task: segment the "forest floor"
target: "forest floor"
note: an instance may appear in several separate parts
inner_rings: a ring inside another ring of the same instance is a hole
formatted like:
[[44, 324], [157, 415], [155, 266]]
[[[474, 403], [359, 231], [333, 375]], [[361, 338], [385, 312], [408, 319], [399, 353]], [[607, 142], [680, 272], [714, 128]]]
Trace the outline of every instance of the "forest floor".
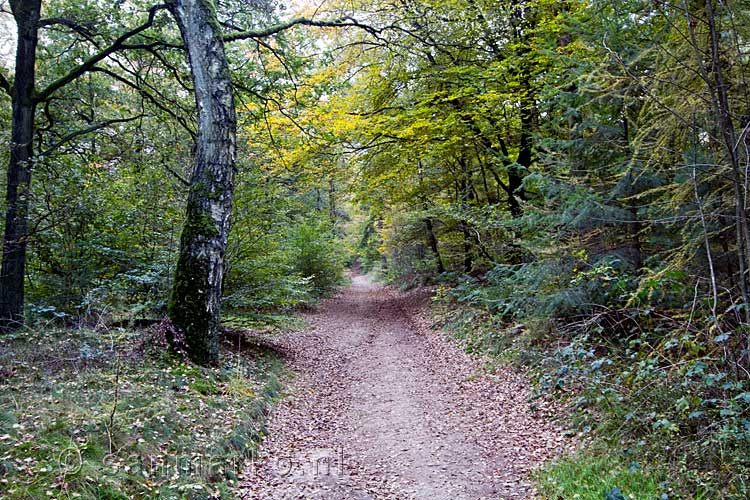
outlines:
[[467, 355], [444, 335], [431, 329], [427, 305], [430, 296], [425, 290], [402, 294], [370, 282], [366, 276], [355, 276], [351, 286], [307, 316], [310, 326], [303, 331], [284, 334], [274, 342], [293, 372], [289, 396], [274, 410], [260, 457], [244, 472], [240, 498], [270, 500], [300, 499], [355, 500], [386, 499], [474, 500], [527, 499], [536, 496], [529, 475], [540, 464], [573, 448], [573, 444], [553, 422], [554, 406], [538, 400], [531, 404], [528, 383], [514, 368], [502, 367], [492, 372], [485, 369], [481, 359]]

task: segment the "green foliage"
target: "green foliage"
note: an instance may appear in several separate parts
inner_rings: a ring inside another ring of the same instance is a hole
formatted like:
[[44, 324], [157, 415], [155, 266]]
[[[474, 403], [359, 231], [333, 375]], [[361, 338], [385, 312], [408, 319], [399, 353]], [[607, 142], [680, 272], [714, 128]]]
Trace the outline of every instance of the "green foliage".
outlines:
[[350, 265], [356, 263], [361, 266], [362, 271], [368, 273], [378, 268], [382, 262], [381, 254], [379, 248], [382, 244], [382, 240], [378, 232], [377, 226], [378, 222], [373, 216], [366, 216], [355, 228], [351, 236], [354, 241], [349, 243]]
[[671, 490], [661, 471], [646, 471], [637, 460], [627, 461], [628, 457], [599, 456], [580, 453], [576, 455], [556, 461], [546, 466], [542, 472], [538, 472], [540, 493], [543, 498], [555, 499], [560, 498], [574, 498], [582, 500], [619, 500], [623, 499], [646, 500], [655, 500], [671, 498]]
[[513, 265], [499, 264], [485, 274], [481, 281], [468, 277], [461, 278], [447, 294], [456, 302], [486, 310], [499, 320], [514, 321], [524, 321], [542, 318], [554, 318], [565, 321], [592, 315], [598, 310], [621, 308], [628, 301], [635, 280], [626, 270], [616, 269], [622, 265], [616, 258], [610, 257], [590, 264], [580, 259], [551, 260]]
[[228, 270], [225, 281], [224, 304], [227, 309], [255, 313], [265, 313], [313, 304], [321, 296], [332, 292], [333, 288], [340, 284], [343, 271], [343, 249], [328, 221], [309, 209], [308, 198], [289, 191], [280, 180], [257, 169], [248, 168], [239, 174], [234, 223], [228, 247]]
[[309, 223], [291, 229], [289, 243], [291, 247], [293, 268], [295, 273], [309, 280], [316, 296], [325, 296], [331, 294], [335, 288], [343, 283], [343, 250], [342, 246], [326, 223], [313, 220]]
[[[99, 63], [96, 68], [61, 88], [49, 102], [39, 104], [31, 203], [27, 293], [29, 320], [45, 323], [51, 319], [80, 324], [99, 324], [163, 316], [173, 281], [179, 232], [182, 228], [194, 137], [192, 90], [188, 88], [189, 67], [183, 53], [160, 46], [179, 43], [180, 35], [173, 19], [164, 10], [157, 12], [152, 28], [128, 41], [134, 44], [157, 42], [146, 50], [133, 47]], [[246, 231], [229, 251], [227, 307], [269, 311], [314, 302], [317, 292], [307, 277], [296, 274], [291, 254], [283, 247], [290, 228], [309, 219], [309, 192], [317, 187], [307, 179], [290, 179], [266, 169], [271, 149], [266, 136], [255, 149], [245, 147], [250, 140], [247, 131], [263, 121], [259, 108], [294, 85], [288, 72], [310, 65], [287, 50], [294, 44], [306, 41], [281, 33], [273, 45], [257, 50], [249, 60], [247, 45], [240, 43], [227, 47], [227, 54], [239, 77], [250, 84], [236, 96], [245, 105], [240, 108], [242, 151], [237, 187], [236, 231]], [[127, 30], [143, 22], [151, 4], [136, 0], [125, 9], [105, 9], [100, 3], [57, 0], [43, 5], [43, 17], [57, 20], [42, 29], [38, 51], [37, 88], [41, 90]], [[228, 0], [219, 9], [220, 20], [255, 28], [275, 23], [276, 7], [267, 2], [239, 2]], [[2, 137], [9, 136], [10, 100], [3, 92], [0, 131]], [[7, 148], [0, 155], [7, 165]], [[280, 54], [285, 58], [282, 67], [277, 65]]]
[[[436, 273], [436, 256], [429, 247], [425, 218], [433, 215], [420, 212], [409, 212], [401, 214], [394, 214], [390, 221], [391, 233], [387, 235], [388, 247], [388, 264], [386, 269], [382, 269], [381, 272], [386, 280], [401, 283], [406, 287], [410, 287], [428, 284], [434, 280]], [[442, 258], [450, 258], [447, 245], [444, 241]]]
[[[590, 337], [584, 335], [574, 338], [571, 343], [543, 361], [547, 375], [542, 376], [542, 385], [571, 393], [581, 427], [592, 429], [616, 446], [639, 444], [644, 459], [665, 464], [681, 478], [681, 484], [674, 487], [683, 492], [720, 492], [724, 498], [743, 498], [747, 493], [744, 479], [749, 470], [750, 435], [747, 431], [747, 419], [750, 412], [745, 399], [748, 384], [733, 377], [723, 362], [716, 362], [715, 339], [703, 339], [702, 332], [683, 332], [671, 330], [675, 325], [657, 318], [652, 318], [652, 328], [630, 338], [625, 349], [616, 349], [612, 346], [593, 348]], [[664, 456], [664, 449], [670, 449], [675, 442], [681, 442], [679, 454]], [[637, 324], [645, 326], [647, 319], [641, 318]]]
[[[547, 273], [530, 288], [529, 274], [520, 271], [518, 277], [505, 275], [503, 280], [481, 284], [465, 279], [455, 286], [439, 288], [437, 300], [443, 323], [469, 351], [485, 353], [528, 366], [538, 383], [539, 394], [554, 395], [567, 401], [579, 430], [601, 444], [603, 454], [626, 448], [642, 463], [664, 468], [676, 479], [670, 485], [677, 494], [742, 499], [747, 493], [744, 479], [750, 471], [750, 435], [747, 424], [750, 413], [747, 381], [735, 371], [737, 361], [730, 356], [744, 342], [742, 330], [727, 332], [704, 318], [702, 325], [688, 323], [690, 317], [673, 310], [669, 316], [657, 310], [623, 307], [629, 300], [622, 289], [631, 289], [631, 297], [640, 297], [641, 291], [632, 280], [618, 281], [610, 267], [596, 268], [597, 289], [615, 290], [619, 307], [606, 307], [602, 301], [594, 308], [584, 292], [574, 315], [568, 301], [561, 310], [557, 293], [544, 293], [564, 289]], [[517, 299], [511, 292], [514, 278], [518, 280], [518, 289], [538, 291]], [[578, 285], [592, 281], [585, 271], [564, 282]], [[656, 286], [665, 296], [675, 281], [667, 276]], [[562, 472], [553, 468], [539, 476], [546, 485]], [[573, 460], [570, 474], [588, 474], [585, 467]], [[693, 311], [692, 321], [701, 314]]]
[[[164, 125], [156, 115], [136, 124], [126, 123], [102, 133], [85, 136], [41, 159], [34, 172], [32, 218], [38, 221], [30, 247], [28, 291], [29, 302], [36, 307], [52, 307], [78, 321], [88, 322], [136, 317], [152, 317], [163, 313], [174, 264], [177, 234], [180, 227], [185, 197], [179, 182], [169, 171], [182, 171], [189, 155], [189, 144], [177, 134], [173, 124]], [[91, 78], [88, 99], [107, 99], [112, 92], [101, 79]], [[116, 94], [123, 106], [136, 97], [126, 92]], [[125, 109], [114, 106], [113, 110], [99, 109], [103, 113], [127, 113]], [[78, 124], [64, 122], [74, 131]]]

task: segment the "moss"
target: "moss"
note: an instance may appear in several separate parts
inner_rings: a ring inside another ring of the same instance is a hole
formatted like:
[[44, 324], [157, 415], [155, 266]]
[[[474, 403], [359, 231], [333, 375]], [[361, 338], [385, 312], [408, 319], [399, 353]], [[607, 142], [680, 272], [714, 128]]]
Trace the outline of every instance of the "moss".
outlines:
[[176, 270], [174, 286], [169, 304], [169, 316], [176, 329], [184, 335], [184, 346], [175, 338], [170, 339], [173, 348], [184, 348], [190, 359], [200, 364], [208, 364], [216, 360], [211, 358], [215, 349], [211, 345], [210, 331], [211, 323], [211, 316], [207, 309], [208, 291], [208, 263], [203, 259], [192, 256], [189, 248], [181, 253]]
[[191, 389], [203, 395], [214, 395], [219, 394], [219, 390], [217, 386], [210, 380], [202, 379], [198, 379], [189, 385]]
[[197, 181], [191, 188], [191, 192], [195, 199], [202, 200], [206, 200], [217, 201], [221, 199], [222, 194], [220, 190], [213, 189], [209, 186], [207, 182], [203, 181]]
[[206, 21], [213, 29], [216, 36], [220, 36], [222, 32], [222, 27], [218, 20], [217, 9], [216, 5], [214, 0], [199, 0], [201, 5], [204, 7], [207, 17]]
[[195, 241], [199, 238], [209, 239], [218, 236], [219, 230], [216, 223], [208, 211], [196, 207], [189, 211], [182, 235], [181, 239], [183, 244]]
[[191, 360], [203, 365], [215, 363], [218, 358], [218, 347], [213, 330], [216, 326], [207, 306], [209, 298], [210, 284], [208, 279], [210, 266], [207, 257], [196, 247], [204, 241], [216, 238], [219, 232], [215, 222], [210, 215], [200, 207], [194, 206], [188, 209], [188, 215], [181, 238], [181, 251], [175, 273], [174, 284], [168, 307], [169, 317], [176, 329], [184, 335], [184, 347], [175, 339], [169, 339], [173, 348], [184, 348]]

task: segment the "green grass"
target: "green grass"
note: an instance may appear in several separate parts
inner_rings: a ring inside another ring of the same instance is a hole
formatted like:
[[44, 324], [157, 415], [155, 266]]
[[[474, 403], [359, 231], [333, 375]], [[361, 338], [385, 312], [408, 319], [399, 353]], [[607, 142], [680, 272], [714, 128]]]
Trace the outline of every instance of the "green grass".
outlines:
[[550, 463], [536, 474], [539, 491], [544, 499], [555, 500], [604, 500], [608, 498], [618, 499], [613, 489], [618, 488], [625, 499], [640, 500], [661, 500], [664, 494], [669, 495], [663, 475], [658, 471], [646, 469], [636, 462], [627, 463], [614, 457], [591, 455], [582, 452]]
[[201, 368], [166, 354], [166, 346], [158, 334], [124, 331], [58, 330], [26, 331], [0, 338], [0, 500], [65, 498], [102, 499], [153, 498], [174, 499], [235, 498], [231, 491], [246, 460], [253, 456], [265, 431], [264, 424], [269, 408], [279, 396], [282, 364], [273, 351], [250, 341], [241, 352], [224, 351], [224, 365], [216, 368]]
[[305, 327], [305, 322], [301, 316], [285, 314], [271, 313], [246, 313], [239, 315], [228, 315], [222, 318], [222, 325], [229, 328], [240, 329], [250, 329], [255, 331], [259, 330], [271, 332], [279, 330], [300, 330]]

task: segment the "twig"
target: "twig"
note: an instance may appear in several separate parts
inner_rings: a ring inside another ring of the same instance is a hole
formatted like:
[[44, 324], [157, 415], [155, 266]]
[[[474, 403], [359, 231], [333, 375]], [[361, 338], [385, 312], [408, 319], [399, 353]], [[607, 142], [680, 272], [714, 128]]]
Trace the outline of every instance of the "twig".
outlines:
[[118, 406], [120, 385], [119, 384], [121, 372], [121, 365], [119, 352], [116, 359], [116, 367], [115, 390], [113, 406], [109, 415], [108, 425], [106, 425], [109, 445], [109, 454], [113, 454], [113, 446], [112, 429], [114, 425], [114, 420]]

